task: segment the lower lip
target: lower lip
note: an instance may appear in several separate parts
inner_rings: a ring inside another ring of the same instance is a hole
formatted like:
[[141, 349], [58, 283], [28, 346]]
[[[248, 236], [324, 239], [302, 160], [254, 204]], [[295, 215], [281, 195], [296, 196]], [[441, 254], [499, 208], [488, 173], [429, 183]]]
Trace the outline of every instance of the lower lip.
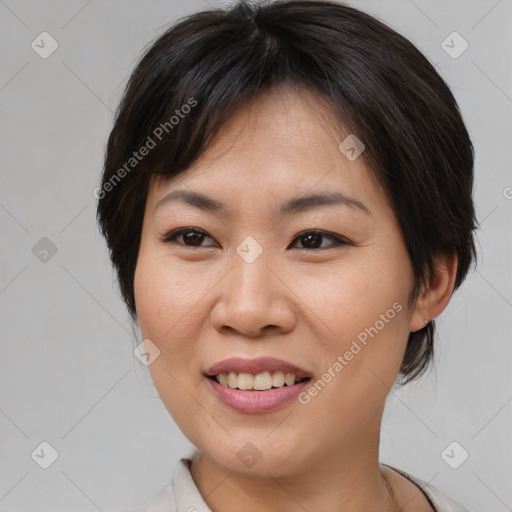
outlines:
[[264, 391], [242, 390], [230, 388], [219, 383], [216, 380], [206, 377], [214, 391], [223, 403], [240, 412], [247, 413], [261, 413], [275, 410], [294, 400], [309, 383], [309, 380], [303, 381], [292, 386], [285, 386], [278, 388], [273, 388]]

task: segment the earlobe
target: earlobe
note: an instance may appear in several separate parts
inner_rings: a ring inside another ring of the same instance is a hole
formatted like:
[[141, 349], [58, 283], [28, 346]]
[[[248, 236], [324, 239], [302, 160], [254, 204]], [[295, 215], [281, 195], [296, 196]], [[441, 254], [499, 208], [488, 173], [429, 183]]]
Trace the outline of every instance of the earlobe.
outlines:
[[430, 278], [428, 287], [421, 293], [416, 302], [415, 308], [410, 323], [410, 331], [415, 332], [425, 327], [429, 322], [437, 317], [445, 308], [449, 302], [453, 292], [457, 268], [457, 256], [455, 252], [444, 252], [435, 257], [435, 268], [433, 273]]

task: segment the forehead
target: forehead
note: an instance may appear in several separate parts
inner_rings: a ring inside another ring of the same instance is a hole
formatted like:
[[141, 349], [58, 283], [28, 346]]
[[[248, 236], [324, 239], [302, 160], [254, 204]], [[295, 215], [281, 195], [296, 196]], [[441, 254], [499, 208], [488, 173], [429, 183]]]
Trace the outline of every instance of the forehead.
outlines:
[[269, 195], [283, 197], [312, 191], [316, 188], [338, 190], [348, 194], [368, 197], [382, 194], [371, 178], [363, 157], [351, 161], [339, 147], [349, 134], [339, 119], [335, 117], [329, 103], [308, 90], [297, 91], [284, 87], [262, 92], [256, 99], [243, 105], [224, 123], [209, 148], [186, 170], [173, 177], [154, 176], [151, 183], [148, 202], [155, 203], [173, 188], [182, 188], [184, 183], [193, 190], [221, 193], [228, 203], [235, 201], [250, 202]]

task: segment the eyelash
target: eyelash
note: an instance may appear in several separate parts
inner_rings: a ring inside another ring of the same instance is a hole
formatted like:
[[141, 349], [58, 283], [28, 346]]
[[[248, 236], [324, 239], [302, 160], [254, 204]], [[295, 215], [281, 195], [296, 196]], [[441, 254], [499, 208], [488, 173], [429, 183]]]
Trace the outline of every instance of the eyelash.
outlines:
[[[307, 235], [319, 235], [323, 237], [329, 238], [335, 242], [327, 247], [307, 248], [300, 248], [298, 249], [307, 251], [318, 250], [323, 250], [338, 246], [347, 245], [351, 245], [348, 241], [336, 235], [320, 230], [313, 229], [301, 232], [292, 240], [292, 244], [297, 240], [303, 238]], [[179, 236], [189, 233], [197, 233], [213, 239], [204, 231], [198, 228], [190, 227], [180, 228], [170, 232], [160, 239], [161, 242], [168, 244], [175, 241]], [[200, 248], [204, 246], [191, 246], [181, 243], [179, 244], [183, 246], [192, 248], [196, 247]]]

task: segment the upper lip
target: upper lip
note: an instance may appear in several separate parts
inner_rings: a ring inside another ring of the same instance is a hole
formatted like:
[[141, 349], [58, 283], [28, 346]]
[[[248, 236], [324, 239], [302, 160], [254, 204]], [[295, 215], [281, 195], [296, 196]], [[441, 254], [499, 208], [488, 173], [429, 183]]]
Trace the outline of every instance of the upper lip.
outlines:
[[249, 373], [254, 375], [267, 371], [272, 372], [281, 371], [285, 373], [294, 374], [296, 378], [306, 378], [311, 376], [306, 371], [299, 367], [286, 361], [272, 357], [261, 357], [253, 359], [245, 358], [241, 358], [233, 357], [217, 362], [206, 371], [206, 376], [215, 376], [221, 373], [227, 373], [231, 372], [240, 373]]

